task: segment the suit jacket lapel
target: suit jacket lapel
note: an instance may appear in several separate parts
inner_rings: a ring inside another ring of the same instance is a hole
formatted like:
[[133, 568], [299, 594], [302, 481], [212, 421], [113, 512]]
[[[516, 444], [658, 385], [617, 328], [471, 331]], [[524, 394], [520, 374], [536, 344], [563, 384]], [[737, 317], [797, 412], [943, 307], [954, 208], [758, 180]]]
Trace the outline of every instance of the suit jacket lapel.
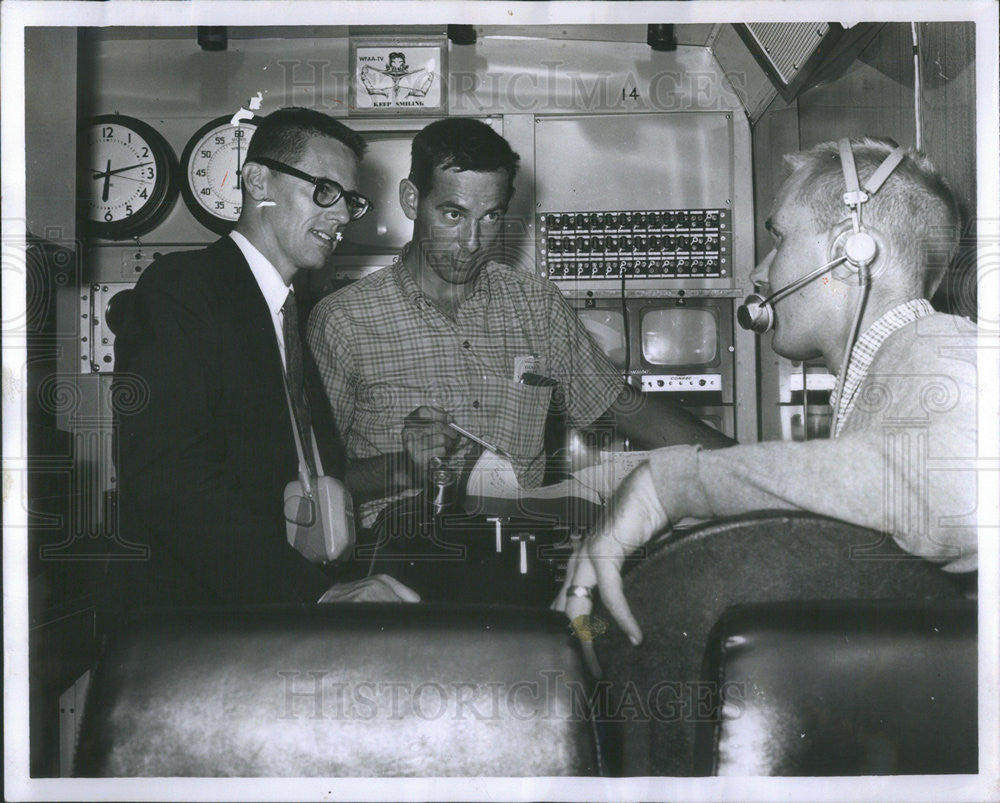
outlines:
[[[294, 448], [291, 419], [283, 386], [283, 368], [269, 308], [242, 252], [231, 238], [225, 237], [213, 244], [213, 259], [219, 266], [220, 298], [230, 299], [224, 302], [234, 319], [234, 325], [247, 332], [248, 339], [246, 353], [248, 360], [263, 360], [253, 369], [259, 377], [262, 394], [272, 398], [272, 403], [281, 405], [282, 411], [280, 420], [286, 423], [289, 448]], [[329, 403], [317, 369], [306, 344], [304, 332], [302, 336], [305, 382], [312, 415], [313, 425], [323, 458], [325, 472], [342, 477], [344, 454], [329, 409]], [[300, 323], [305, 319], [300, 311]]]
[[218, 250], [214, 257], [218, 262], [222, 297], [230, 296], [227, 305], [241, 330], [247, 332], [248, 339], [247, 348], [248, 359], [253, 355], [266, 355], [265, 365], [259, 366], [261, 373], [281, 379], [282, 365], [270, 310], [242, 252], [231, 238], [225, 236], [211, 247]]

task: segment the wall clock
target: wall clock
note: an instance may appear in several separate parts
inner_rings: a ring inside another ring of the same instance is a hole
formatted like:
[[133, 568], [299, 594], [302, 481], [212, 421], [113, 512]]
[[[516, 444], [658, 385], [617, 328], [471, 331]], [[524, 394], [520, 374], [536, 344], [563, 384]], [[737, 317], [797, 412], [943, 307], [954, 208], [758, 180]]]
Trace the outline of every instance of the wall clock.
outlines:
[[238, 220], [242, 206], [242, 178], [241, 171], [249, 142], [256, 128], [254, 121], [241, 121], [239, 125], [232, 125], [230, 115], [209, 121], [195, 133], [186, 145], [181, 158], [181, 167], [183, 174], [182, 191], [186, 204], [198, 221], [214, 232], [221, 235], [228, 233]]
[[83, 232], [94, 236], [116, 240], [143, 234], [155, 228], [171, 209], [177, 195], [176, 158], [167, 141], [152, 127], [140, 120], [125, 115], [111, 114], [91, 118], [80, 128], [78, 164], [78, 212]]

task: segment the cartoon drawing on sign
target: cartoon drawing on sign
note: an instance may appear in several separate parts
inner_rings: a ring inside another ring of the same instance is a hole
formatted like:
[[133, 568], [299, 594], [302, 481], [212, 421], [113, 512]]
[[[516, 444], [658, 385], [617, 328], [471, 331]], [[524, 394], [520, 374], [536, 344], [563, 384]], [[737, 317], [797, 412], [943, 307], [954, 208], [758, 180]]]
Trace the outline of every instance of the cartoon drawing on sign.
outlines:
[[405, 53], [400, 52], [390, 52], [386, 59], [385, 68], [381, 70], [366, 64], [361, 69], [360, 78], [370, 98], [384, 97], [394, 103], [412, 98], [425, 98], [435, 79], [435, 73], [422, 68], [412, 69], [407, 65]]

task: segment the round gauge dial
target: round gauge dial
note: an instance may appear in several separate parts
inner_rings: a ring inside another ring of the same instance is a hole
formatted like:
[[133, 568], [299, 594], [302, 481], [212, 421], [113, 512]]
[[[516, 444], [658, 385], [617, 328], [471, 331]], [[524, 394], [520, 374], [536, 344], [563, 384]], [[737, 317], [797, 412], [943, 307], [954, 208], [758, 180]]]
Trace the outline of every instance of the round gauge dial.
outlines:
[[209, 122], [197, 131], [185, 147], [181, 160], [184, 177], [182, 191], [186, 202], [193, 215], [206, 227], [219, 234], [226, 234], [232, 229], [240, 215], [242, 204], [242, 178], [241, 171], [248, 144], [257, 125], [251, 120], [245, 120], [234, 126], [230, 117], [221, 117]]
[[170, 210], [177, 196], [176, 157], [166, 140], [150, 126], [138, 119], [113, 113], [90, 118], [80, 129], [78, 164], [78, 212], [82, 229], [89, 234], [109, 239], [121, 239], [142, 234], [155, 228]]

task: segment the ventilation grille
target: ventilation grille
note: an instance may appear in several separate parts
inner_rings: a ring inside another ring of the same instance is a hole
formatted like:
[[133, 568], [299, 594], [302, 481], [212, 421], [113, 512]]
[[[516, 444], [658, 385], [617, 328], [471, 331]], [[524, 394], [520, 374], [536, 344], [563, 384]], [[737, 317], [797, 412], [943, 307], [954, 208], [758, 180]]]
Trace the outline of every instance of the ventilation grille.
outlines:
[[747, 23], [746, 29], [765, 55], [784, 84], [789, 84], [810, 56], [815, 51], [830, 28], [828, 23]]

